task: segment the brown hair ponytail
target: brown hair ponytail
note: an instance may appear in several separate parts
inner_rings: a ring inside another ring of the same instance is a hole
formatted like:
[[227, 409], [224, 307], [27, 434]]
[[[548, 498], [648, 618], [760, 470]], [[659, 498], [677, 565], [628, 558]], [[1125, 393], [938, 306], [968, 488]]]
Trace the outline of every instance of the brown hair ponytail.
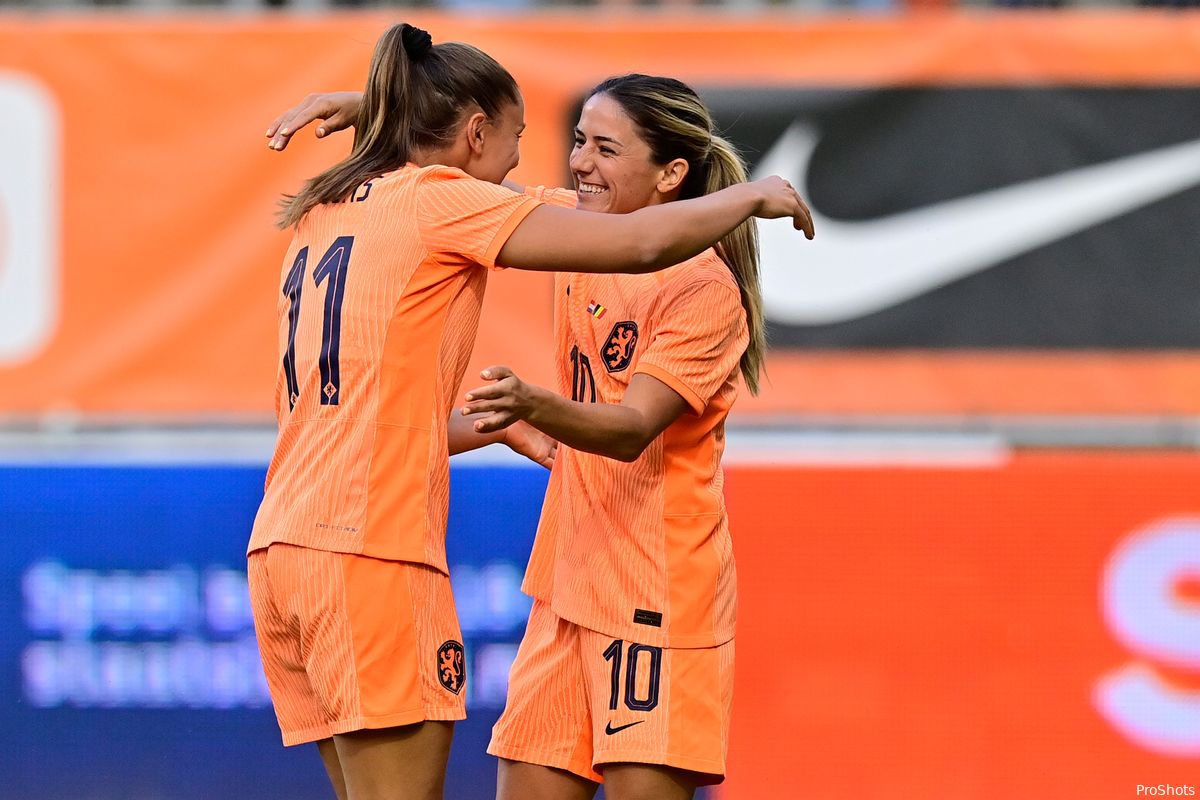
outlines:
[[518, 102], [519, 93], [515, 80], [499, 63], [472, 45], [454, 42], [434, 45], [427, 32], [403, 22], [383, 33], [376, 46], [356, 124], [353, 150], [347, 158], [308, 181], [297, 195], [283, 197], [278, 223], [282, 229], [298, 224], [315, 205], [344, 201], [361, 183], [407, 164], [416, 149], [441, 145], [452, 139], [465, 113], [476, 105], [490, 118], [496, 118], [507, 104]]

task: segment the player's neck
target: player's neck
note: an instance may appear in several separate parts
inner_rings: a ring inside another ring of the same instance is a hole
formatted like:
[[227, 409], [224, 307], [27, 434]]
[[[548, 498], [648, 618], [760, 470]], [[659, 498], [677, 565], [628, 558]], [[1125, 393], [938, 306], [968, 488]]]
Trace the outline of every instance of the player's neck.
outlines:
[[414, 148], [410, 158], [411, 162], [422, 167], [438, 165], [452, 167], [465, 170], [470, 160], [469, 148], [461, 147], [457, 140], [452, 145], [434, 148]]

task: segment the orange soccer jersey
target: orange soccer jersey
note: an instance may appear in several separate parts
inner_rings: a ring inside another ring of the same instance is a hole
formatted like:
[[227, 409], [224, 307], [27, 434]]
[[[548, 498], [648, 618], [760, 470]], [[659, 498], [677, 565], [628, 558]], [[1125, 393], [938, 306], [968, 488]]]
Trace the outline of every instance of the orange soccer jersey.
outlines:
[[[736, 614], [736, 580], [719, 464], [724, 448], [724, 422], [735, 397], [739, 362], [749, 337], [736, 279], [712, 249], [659, 273], [641, 276], [562, 274], [555, 281], [556, 386], [563, 395], [582, 402], [619, 403], [634, 373], [645, 373], [667, 384], [684, 398], [692, 411], [676, 421], [631, 465], [561, 447], [552, 473], [523, 589], [534, 597], [548, 602], [557, 615], [580, 626], [631, 641], [666, 647], [711, 647], [732, 639]], [[566, 206], [574, 193], [533, 190], [530, 195]]]
[[448, 504], [447, 420], [474, 342], [487, 274], [508, 237], [539, 201], [470, 177], [456, 168], [408, 166], [362, 184], [347, 202], [317, 206], [299, 224], [283, 265], [279, 313], [279, 367], [276, 396], [279, 435], [248, 551], [281, 542], [325, 550], [424, 563], [446, 572], [444, 541]]

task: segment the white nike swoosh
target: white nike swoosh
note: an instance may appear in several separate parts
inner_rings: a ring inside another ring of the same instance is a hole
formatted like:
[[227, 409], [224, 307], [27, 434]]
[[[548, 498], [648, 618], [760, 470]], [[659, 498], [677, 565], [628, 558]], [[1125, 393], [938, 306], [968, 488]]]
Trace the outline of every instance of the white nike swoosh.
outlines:
[[[764, 310], [770, 319], [787, 324], [814, 325], [842, 322], [876, 312], [1200, 183], [1200, 140], [1196, 140], [867, 221], [847, 222], [828, 219], [813, 209], [816, 237], [812, 242], [799, 240], [790, 220], [760, 220]], [[753, 179], [780, 174], [805, 192], [808, 166], [817, 138], [813, 130], [795, 121], [754, 169]]]

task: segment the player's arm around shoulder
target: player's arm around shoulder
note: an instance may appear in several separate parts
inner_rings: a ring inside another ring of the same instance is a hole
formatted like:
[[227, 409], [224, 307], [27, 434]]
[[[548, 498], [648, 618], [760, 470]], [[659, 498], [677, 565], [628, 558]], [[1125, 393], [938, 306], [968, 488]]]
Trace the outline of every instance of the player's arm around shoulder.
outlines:
[[493, 366], [484, 370], [480, 375], [491, 383], [466, 393], [467, 403], [460, 412], [464, 415], [484, 415], [473, 424], [477, 432], [484, 433], [501, 429], [522, 420], [568, 447], [626, 462], [635, 461], [650, 443], [688, 409], [688, 404], [678, 393], [654, 377], [642, 374], [633, 377], [620, 404], [582, 403], [569, 400], [547, 389], [523, 381], [506, 366]]
[[649, 273], [684, 261], [707, 249], [751, 216], [766, 218], [791, 217], [796, 228], [812, 239], [812, 214], [789, 183], [774, 176], [757, 181], [734, 185], [708, 195], [644, 207], [625, 214], [596, 213], [562, 208], [545, 202], [526, 216], [504, 243], [496, 262], [519, 269], [592, 273]]

